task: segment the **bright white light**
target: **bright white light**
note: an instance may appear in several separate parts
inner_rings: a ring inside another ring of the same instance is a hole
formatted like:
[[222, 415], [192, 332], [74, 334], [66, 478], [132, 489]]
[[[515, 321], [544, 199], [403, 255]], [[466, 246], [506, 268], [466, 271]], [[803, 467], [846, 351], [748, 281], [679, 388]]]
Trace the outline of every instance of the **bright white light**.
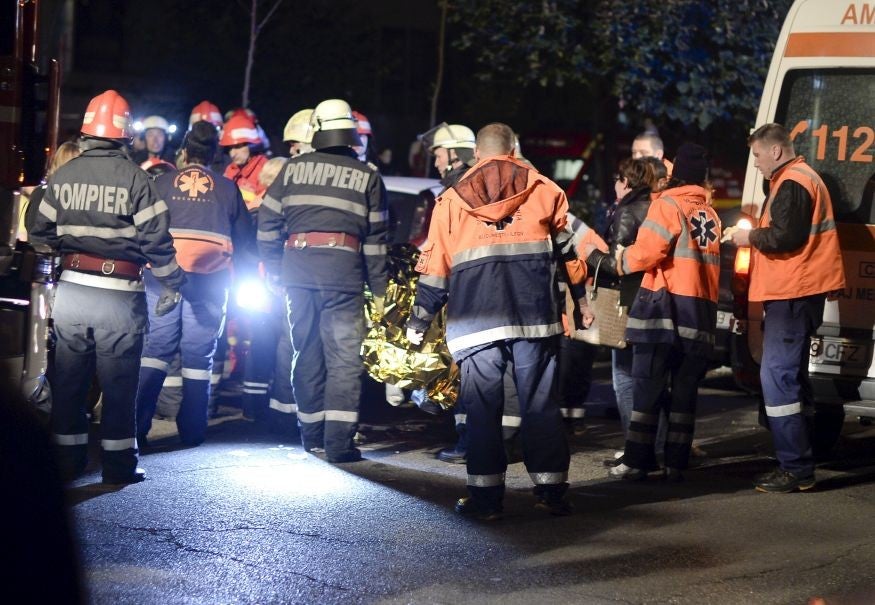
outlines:
[[741, 218], [736, 225], [739, 229], [744, 230], [751, 230], [753, 226], [750, 220], [746, 218]]
[[177, 129], [177, 127], [175, 124], [171, 124], [168, 129], [168, 131], [171, 135], [172, 134], [176, 133]]
[[268, 311], [270, 307], [270, 294], [267, 290], [262, 281], [257, 279], [250, 279], [241, 282], [237, 287], [236, 300], [237, 304], [240, 308], [264, 312]]
[[133, 123], [133, 129], [137, 132], [141, 132], [143, 129], [143, 125], [142, 121], [138, 120]]

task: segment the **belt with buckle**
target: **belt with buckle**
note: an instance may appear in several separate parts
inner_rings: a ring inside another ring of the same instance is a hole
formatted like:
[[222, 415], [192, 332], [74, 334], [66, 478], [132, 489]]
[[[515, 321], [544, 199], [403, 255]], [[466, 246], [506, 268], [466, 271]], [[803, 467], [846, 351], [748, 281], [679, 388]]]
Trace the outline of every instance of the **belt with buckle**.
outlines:
[[64, 254], [62, 258], [62, 268], [125, 279], [138, 280], [142, 278], [143, 269], [142, 265], [128, 261], [105, 258], [81, 252]]
[[285, 244], [286, 248], [292, 248], [300, 250], [308, 246], [321, 247], [343, 247], [358, 250], [360, 245], [358, 237], [346, 233], [338, 232], [307, 232], [303, 233], [291, 234], [288, 238]]

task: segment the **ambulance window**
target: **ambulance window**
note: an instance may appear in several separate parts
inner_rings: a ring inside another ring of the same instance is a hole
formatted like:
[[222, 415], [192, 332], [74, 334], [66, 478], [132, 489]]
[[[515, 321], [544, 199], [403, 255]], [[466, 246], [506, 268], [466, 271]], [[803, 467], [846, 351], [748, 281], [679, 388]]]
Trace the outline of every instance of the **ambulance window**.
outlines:
[[784, 81], [775, 121], [784, 124], [794, 135], [795, 149], [823, 178], [829, 190], [837, 219], [848, 222], [875, 223], [875, 122], [872, 118], [875, 113], [875, 69], [813, 69], [789, 71]]

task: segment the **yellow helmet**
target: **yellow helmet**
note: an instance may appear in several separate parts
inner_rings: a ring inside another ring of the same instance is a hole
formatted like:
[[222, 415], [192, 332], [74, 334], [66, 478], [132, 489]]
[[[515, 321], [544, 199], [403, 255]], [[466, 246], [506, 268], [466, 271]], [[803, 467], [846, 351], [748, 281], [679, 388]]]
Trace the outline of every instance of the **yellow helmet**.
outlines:
[[446, 125], [446, 124], [437, 128], [434, 133], [430, 149], [432, 151], [437, 148], [454, 149], [462, 148], [471, 149], [475, 148], [476, 137], [473, 131], [469, 128], [463, 125], [458, 124]]
[[311, 143], [313, 135], [313, 127], [311, 123], [311, 118], [314, 112], [314, 109], [304, 109], [297, 112], [290, 118], [285, 126], [283, 133], [283, 141], [287, 143], [296, 142], [307, 143]]

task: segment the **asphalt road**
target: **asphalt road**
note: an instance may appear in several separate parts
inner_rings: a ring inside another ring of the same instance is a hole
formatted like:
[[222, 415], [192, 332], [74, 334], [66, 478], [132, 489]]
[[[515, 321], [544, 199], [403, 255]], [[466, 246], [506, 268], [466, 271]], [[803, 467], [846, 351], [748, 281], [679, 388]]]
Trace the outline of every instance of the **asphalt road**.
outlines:
[[102, 486], [95, 471], [69, 489], [91, 602], [112, 604], [323, 603], [553, 603], [804, 604], [817, 595], [837, 605], [875, 604], [875, 432], [849, 419], [834, 460], [819, 464], [817, 489], [803, 494], [773, 495], [753, 491], [750, 477], [771, 467], [768, 433], [758, 427], [754, 402], [734, 391], [725, 376], [703, 382], [696, 442], [703, 452], [681, 485], [654, 480], [633, 484], [608, 479], [602, 461], [622, 445], [617, 419], [608, 414], [612, 397], [603, 362], [588, 412], [587, 431], [572, 437], [571, 495], [577, 513], [557, 519], [534, 510], [528, 478], [520, 462], [509, 467], [505, 520], [488, 525], [454, 515], [453, 501], [464, 493], [464, 467], [438, 462], [433, 455], [454, 435], [447, 419], [376, 403], [364, 412], [365, 462], [333, 466], [260, 427], [243, 421], [232, 407], [211, 427], [207, 443], [197, 448], [181, 449], [168, 423], [158, 423], [154, 450], [140, 461], [149, 472], [147, 481], [115, 490]]

